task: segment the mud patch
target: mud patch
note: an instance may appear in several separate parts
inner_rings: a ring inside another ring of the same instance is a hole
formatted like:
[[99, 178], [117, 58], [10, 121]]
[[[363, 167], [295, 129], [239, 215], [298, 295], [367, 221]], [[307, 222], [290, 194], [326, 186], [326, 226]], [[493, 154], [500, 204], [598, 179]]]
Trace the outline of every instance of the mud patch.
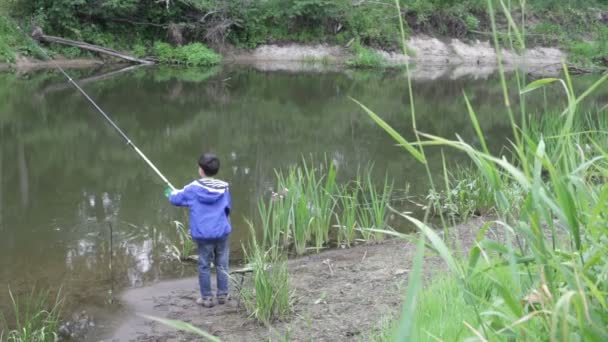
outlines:
[[[199, 292], [196, 277], [160, 283], [153, 286], [131, 290], [124, 293], [121, 300], [129, 310], [112, 336], [112, 341], [199, 341], [200, 338], [176, 331], [158, 324], [139, 318], [135, 313], [142, 313], [159, 317], [177, 319], [188, 322], [218, 336], [224, 341], [244, 341], [275, 340], [287, 336], [296, 341], [345, 341], [357, 336], [365, 336], [383, 317], [392, 316], [400, 309], [415, 249], [413, 244], [399, 240], [390, 240], [381, 244], [364, 245], [349, 249], [334, 250], [290, 261], [289, 265], [291, 286], [295, 291], [295, 311], [290, 322], [276, 322], [272, 328], [261, 326], [248, 318], [243, 308], [239, 306], [236, 294], [228, 304], [206, 309], [194, 304]], [[449, 241], [457, 241], [459, 248], [466, 251], [472, 246], [476, 232], [483, 222], [480, 218], [467, 224], [451, 228]], [[427, 257], [424, 264], [427, 280], [436, 272], [445, 269], [444, 263], [437, 257]]]

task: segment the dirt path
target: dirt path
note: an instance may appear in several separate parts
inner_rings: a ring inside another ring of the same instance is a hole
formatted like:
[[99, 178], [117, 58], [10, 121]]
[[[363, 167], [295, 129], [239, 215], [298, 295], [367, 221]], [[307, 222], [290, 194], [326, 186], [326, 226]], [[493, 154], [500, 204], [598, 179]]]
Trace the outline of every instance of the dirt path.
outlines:
[[[295, 312], [290, 322], [277, 322], [272, 331], [248, 319], [243, 309], [239, 309], [235, 299], [225, 305], [207, 309], [197, 306], [194, 302], [198, 295], [198, 286], [195, 278], [191, 278], [159, 283], [149, 287], [130, 290], [123, 294], [122, 299], [127, 309], [126, 318], [114, 332], [112, 341], [200, 341], [200, 338], [172, 330], [156, 323], [147, 322], [135, 315], [136, 312], [167, 318], [183, 320], [218, 336], [224, 341], [247, 341], [278, 340], [287, 335], [294, 341], [335, 341], [364, 339], [370, 330], [385, 316], [395, 314], [400, 308], [407, 283], [408, 275], [415, 249], [412, 244], [399, 240], [391, 240], [380, 244], [358, 246], [350, 249], [333, 250], [290, 261], [289, 265], [291, 286], [295, 291]], [[468, 223], [451, 228], [449, 241], [457, 242], [465, 252], [469, 249], [482, 220], [478, 219]], [[431, 256], [425, 259], [424, 267], [428, 277], [445, 267], [438, 257]]]

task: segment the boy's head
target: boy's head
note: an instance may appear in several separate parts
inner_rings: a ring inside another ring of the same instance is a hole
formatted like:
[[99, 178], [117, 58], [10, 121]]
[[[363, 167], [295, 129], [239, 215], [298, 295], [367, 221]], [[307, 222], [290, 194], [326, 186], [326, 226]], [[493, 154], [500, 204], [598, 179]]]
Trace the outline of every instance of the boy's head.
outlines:
[[203, 178], [205, 176], [211, 177], [214, 176], [218, 173], [220, 166], [220, 162], [216, 155], [210, 153], [206, 153], [201, 155], [198, 162], [199, 166], [199, 172]]

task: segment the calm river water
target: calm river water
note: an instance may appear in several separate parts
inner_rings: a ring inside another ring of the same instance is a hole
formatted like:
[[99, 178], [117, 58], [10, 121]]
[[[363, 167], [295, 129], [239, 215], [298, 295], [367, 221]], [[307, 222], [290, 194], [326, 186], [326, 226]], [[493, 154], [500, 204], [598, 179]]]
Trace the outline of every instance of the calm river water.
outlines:
[[[29, 291], [32, 287], [56, 289], [62, 287], [70, 307], [102, 307], [107, 305], [111, 290], [142, 286], [150, 282], [192, 274], [194, 267], [177, 265], [170, 257], [170, 241], [176, 239], [172, 221], [184, 219], [184, 211], [170, 206], [163, 196], [163, 184], [86, 102], [56, 72], [46, 71], [26, 75], [0, 74], [0, 287], [0, 308], [8, 304], [6, 284], [17, 292]], [[275, 170], [301, 162], [303, 156], [317, 160], [332, 159], [339, 167], [339, 177], [344, 181], [352, 179], [358, 167], [372, 162], [378, 175], [395, 179], [395, 188], [404, 189], [409, 183], [411, 196], [424, 196], [428, 187], [423, 167], [394, 144], [348, 97], [357, 98], [407, 136], [412, 138], [407, 83], [401, 71], [289, 72], [262, 72], [249, 67], [226, 67], [214, 69], [188, 69], [146, 68], [83, 82], [83, 86], [175, 185], [182, 186], [196, 176], [198, 155], [205, 151], [215, 151], [223, 161], [220, 177], [231, 183], [234, 208], [232, 250], [237, 258], [247, 233], [245, 218], [256, 216], [258, 198], [269, 195], [275, 184]], [[415, 80], [414, 85], [419, 130], [447, 137], [461, 136], [472, 143], [477, 144], [465, 107], [462, 94], [465, 90], [478, 112], [480, 123], [492, 146], [498, 149], [508, 140], [510, 131], [497, 76], [478, 79], [466, 76], [456, 79]], [[529, 97], [528, 111], [532, 114], [562, 106], [559, 87]], [[430, 149], [429, 154], [432, 170], [441, 171], [440, 149]], [[75, 78], [86, 79], [98, 75], [105, 70], [71, 71]], [[575, 79], [579, 91], [590, 84], [595, 76]], [[110, 226], [113, 231], [113, 267], [110, 271]], [[464, 162], [465, 157], [445, 151], [452, 162]], [[591, 105], [600, 105], [606, 95], [591, 99]]]

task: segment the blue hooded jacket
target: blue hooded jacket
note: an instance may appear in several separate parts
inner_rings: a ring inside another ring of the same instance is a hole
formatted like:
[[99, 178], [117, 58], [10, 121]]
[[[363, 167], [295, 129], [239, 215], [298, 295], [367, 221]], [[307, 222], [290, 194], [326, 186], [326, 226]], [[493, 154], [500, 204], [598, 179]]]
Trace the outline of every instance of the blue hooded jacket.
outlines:
[[223, 238], [227, 236], [231, 233], [231, 226], [229, 217], [231, 209], [231, 199], [228, 184], [223, 181], [210, 178], [204, 178], [192, 182], [186, 186], [181, 190], [176, 190], [172, 192], [169, 198], [170, 203], [176, 206], [188, 207], [190, 216], [190, 229], [191, 235], [194, 240], [214, 240]]

